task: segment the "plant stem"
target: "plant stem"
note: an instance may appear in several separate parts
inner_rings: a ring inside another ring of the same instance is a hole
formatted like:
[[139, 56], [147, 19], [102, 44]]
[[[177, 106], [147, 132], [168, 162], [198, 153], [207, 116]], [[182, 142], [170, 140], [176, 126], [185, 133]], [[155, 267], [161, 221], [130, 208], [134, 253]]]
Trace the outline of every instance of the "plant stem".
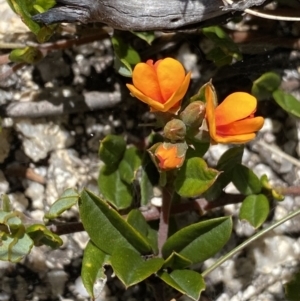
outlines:
[[257, 233], [248, 239], [228, 253], [215, 262], [214, 264], [203, 272], [202, 271], [202, 276], [204, 277], [214, 270], [231, 257], [238, 253], [240, 251], [258, 238], [282, 224], [290, 219], [291, 219], [300, 214], [300, 209], [298, 209], [285, 217], [266, 228]]
[[163, 187], [162, 196], [162, 205], [159, 218], [158, 242], [159, 257], [162, 257], [162, 248], [167, 239], [168, 235], [169, 225], [169, 219], [171, 204], [172, 193], [168, 187]]

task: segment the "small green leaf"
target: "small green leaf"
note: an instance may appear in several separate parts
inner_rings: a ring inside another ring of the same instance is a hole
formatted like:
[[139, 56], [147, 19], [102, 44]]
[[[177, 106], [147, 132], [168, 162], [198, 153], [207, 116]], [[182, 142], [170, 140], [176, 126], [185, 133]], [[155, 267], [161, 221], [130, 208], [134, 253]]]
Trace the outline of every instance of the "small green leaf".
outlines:
[[216, 179], [219, 174], [218, 171], [207, 167], [206, 162], [201, 158], [194, 157], [186, 160], [184, 164], [178, 172], [176, 179], [174, 183], [176, 192], [180, 195], [186, 197], [193, 197], [201, 194], [209, 188], [213, 183]]
[[217, 165], [216, 169], [221, 172], [217, 179], [213, 184], [204, 194], [205, 198], [210, 201], [214, 200], [220, 196], [226, 186], [231, 182], [234, 170], [238, 163], [239, 165], [242, 159], [244, 148], [242, 145], [237, 147], [233, 147], [226, 151], [220, 158]]
[[132, 33], [141, 39], [145, 41], [150, 45], [151, 45], [155, 38], [155, 33], [153, 31], [149, 31], [141, 32], [143, 31], [137, 32], [132, 31]]
[[245, 166], [241, 164], [237, 164], [234, 170], [232, 180], [233, 183], [240, 192], [245, 195], [256, 194], [260, 193], [261, 189], [261, 184], [260, 179], [256, 176], [252, 170]]
[[22, 223], [16, 212], [8, 212], [0, 211], [0, 225], [1, 229], [0, 234], [0, 260], [14, 262], [18, 262], [25, 256], [29, 253], [33, 245], [33, 242], [27, 234], [26, 234], [24, 225]]
[[2, 233], [0, 239], [0, 260], [14, 262], [19, 262], [24, 256], [28, 255], [33, 245], [33, 241], [30, 238], [24, 231], [19, 232], [12, 236], [7, 234]]
[[33, 225], [32, 225], [26, 229], [26, 232], [34, 242], [35, 246], [47, 245], [54, 249], [59, 248], [63, 243], [62, 239], [57, 235], [48, 230], [46, 226], [42, 224], [35, 224]]
[[192, 263], [190, 260], [175, 252], [173, 252], [165, 261], [163, 268], [170, 268], [173, 270], [179, 269], [183, 269], [189, 267]]
[[154, 195], [154, 186], [158, 185], [159, 174], [157, 169], [153, 162], [151, 160], [148, 154], [146, 154], [146, 158], [143, 159], [142, 169], [141, 174], [140, 182], [141, 196], [141, 205], [145, 206], [149, 204]]
[[207, 55], [207, 59], [214, 61], [217, 66], [221, 66], [232, 63], [233, 59], [240, 60], [242, 59], [242, 55], [238, 47], [224, 31], [221, 27], [217, 26], [210, 26], [212, 27], [203, 28], [202, 30], [205, 36], [214, 42], [215, 46]]
[[271, 72], [267, 72], [262, 75], [257, 79], [253, 82], [251, 93], [252, 94], [259, 100], [267, 99], [271, 97], [273, 92], [279, 88], [281, 82], [281, 78], [277, 73]]
[[106, 200], [110, 202], [113, 206], [120, 210], [120, 209], [124, 209], [129, 207], [133, 201], [132, 186], [128, 184], [121, 179], [120, 170], [118, 169], [112, 168], [108, 166], [103, 166], [100, 171], [98, 180], [98, 184], [99, 190]]
[[180, 230], [168, 238], [162, 249], [163, 257], [166, 258], [170, 256], [175, 251], [193, 263], [200, 263], [217, 253], [226, 243], [230, 237], [232, 229], [232, 222], [230, 217], [222, 217], [193, 224]]
[[148, 240], [144, 237], [130, 225], [112, 208], [105, 202], [103, 200], [87, 190], [83, 190], [80, 197], [79, 206], [80, 216], [84, 227], [91, 239], [96, 245], [100, 249], [107, 254], [112, 254], [117, 248], [130, 248], [138, 251], [144, 254], [148, 254], [152, 252], [151, 246]]
[[273, 97], [279, 106], [286, 111], [297, 117], [300, 117], [300, 101], [290, 94], [288, 94], [279, 89], [273, 92]]
[[119, 165], [119, 170], [121, 179], [128, 184], [131, 184], [134, 180], [136, 176], [136, 172], [140, 166], [141, 164], [141, 154], [136, 147], [132, 147], [127, 149], [126, 150], [123, 157]]
[[95, 299], [94, 298], [100, 294], [106, 282], [107, 278], [104, 272], [104, 265], [108, 264], [110, 257], [101, 250], [91, 241], [89, 241], [84, 251], [82, 263], [81, 274], [82, 280], [85, 287], [91, 298]]
[[43, 57], [43, 55], [39, 49], [32, 47], [26, 47], [22, 49], [15, 49], [10, 52], [9, 57], [9, 58], [12, 62], [21, 63], [33, 64], [39, 62]]
[[126, 143], [123, 137], [114, 135], [108, 135], [101, 141], [99, 149], [99, 158], [108, 166], [115, 166], [120, 162], [123, 157], [124, 153], [126, 149]]
[[183, 294], [187, 295], [187, 296], [196, 301], [199, 300], [201, 293], [205, 288], [206, 286], [202, 275], [194, 271], [188, 270], [175, 270], [170, 273], [165, 272], [159, 273], [159, 277], [167, 284]]
[[194, 147], [189, 147], [186, 154], [186, 161], [188, 158], [197, 157], [203, 157], [205, 153], [206, 153], [209, 148], [210, 144], [209, 142], [203, 142], [191, 141], [191, 143], [193, 146]]
[[[119, 63], [117, 60], [117, 65], [114, 66], [118, 68], [120, 67], [118, 66], [122, 66], [123, 68], [127, 69], [127, 71], [130, 75], [131, 77], [133, 65], [134, 66], [141, 61], [140, 57], [137, 51], [129, 44], [124, 41], [119, 35], [115, 34], [112, 38], [112, 43], [115, 53], [115, 55], [119, 61]], [[123, 75], [127, 73], [122, 70]], [[119, 73], [121, 69], [116, 69]]]
[[146, 279], [159, 270], [162, 266], [165, 261], [161, 258], [153, 258], [145, 260], [142, 259], [140, 254], [135, 251], [131, 249], [125, 248], [119, 248], [114, 251], [110, 259], [110, 262], [114, 271], [117, 276], [124, 284], [126, 288], [133, 285], [138, 283]]
[[245, 198], [240, 209], [240, 212], [239, 217], [241, 220], [245, 220], [249, 222], [254, 228], [258, 228], [259, 227], [264, 223], [268, 216], [270, 208], [269, 207], [269, 202], [265, 195], [261, 194], [257, 195], [250, 195]]
[[58, 200], [55, 201], [51, 206], [49, 212], [45, 214], [45, 218], [48, 219], [52, 219], [56, 218], [62, 214], [65, 211], [69, 209], [73, 206], [77, 204], [79, 197], [77, 190], [73, 188], [70, 188], [65, 190]]
[[286, 300], [291, 301], [299, 301], [300, 299], [300, 289], [299, 291], [300, 283], [300, 272], [299, 272], [294, 275], [293, 279], [284, 285], [285, 292], [285, 296]]

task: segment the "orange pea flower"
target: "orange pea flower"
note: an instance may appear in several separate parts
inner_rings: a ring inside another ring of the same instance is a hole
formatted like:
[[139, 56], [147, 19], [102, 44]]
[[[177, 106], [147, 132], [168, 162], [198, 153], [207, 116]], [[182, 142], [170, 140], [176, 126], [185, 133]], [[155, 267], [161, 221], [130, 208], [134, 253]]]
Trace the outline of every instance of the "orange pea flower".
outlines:
[[182, 99], [186, 93], [189, 85], [191, 73], [189, 72], [186, 76], [184, 68], [180, 62], [172, 58], [166, 58], [153, 63], [153, 60], [149, 60], [145, 63], [138, 63], [135, 67], [132, 75], [133, 85], [127, 84], [128, 89], [130, 90], [131, 94], [143, 102], [149, 105], [152, 111], [157, 111], [166, 112], [170, 111], [174, 113], [178, 111]]
[[170, 147], [165, 147], [164, 142], [157, 147], [157, 148], [155, 152], [155, 155], [159, 162], [158, 161], [158, 166], [160, 169], [165, 171], [181, 167], [185, 159], [185, 155], [178, 156], [178, 147], [175, 145]]
[[261, 129], [264, 123], [264, 117], [254, 117], [257, 105], [257, 99], [248, 93], [238, 92], [230, 94], [221, 104], [216, 107], [214, 103], [213, 91], [209, 84], [207, 85], [205, 90], [206, 106], [206, 120], [211, 138], [217, 143], [245, 143], [255, 138], [255, 132]]

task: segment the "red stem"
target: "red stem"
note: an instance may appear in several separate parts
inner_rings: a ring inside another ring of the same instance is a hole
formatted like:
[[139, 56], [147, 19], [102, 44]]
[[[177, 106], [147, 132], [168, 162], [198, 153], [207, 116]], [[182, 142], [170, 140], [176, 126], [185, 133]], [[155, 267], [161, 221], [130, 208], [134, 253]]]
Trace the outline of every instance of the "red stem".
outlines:
[[160, 257], [162, 257], [162, 248], [168, 237], [169, 224], [169, 220], [171, 204], [172, 193], [171, 192], [167, 187], [164, 187], [162, 193], [162, 205], [159, 217], [158, 241], [159, 258]]

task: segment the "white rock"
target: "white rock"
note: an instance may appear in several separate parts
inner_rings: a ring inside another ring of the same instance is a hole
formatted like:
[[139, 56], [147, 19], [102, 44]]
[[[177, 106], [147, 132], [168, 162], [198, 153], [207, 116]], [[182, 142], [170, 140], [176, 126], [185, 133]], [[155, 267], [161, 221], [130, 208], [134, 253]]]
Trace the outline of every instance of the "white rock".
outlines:
[[286, 236], [280, 235], [276, 235], [275, 236], [273, 232], [268, 235], [270, 236], [265, 236], [255, 242], [255, 247], [250, 248], [250, 253], [253, 257], [255, 261], [257, 270], [263, 273], [271, 273], [275, 267], [286, 262], [295, 259], [295, 254], [293, 248], [294, 240]]
[[55, 296], [62, 295], [64, 291], [65, 287], [65, 284], [68, 279], [68, 275], [65, 271], [61, 270], [52, 270], [47, 273], [47, 277], [49, 282], [51, 286], [51, 290], [53, 295]]
[[55, 123], [42, 118], [37, 120], [30, 120], [24, 119], [19, 121], [15, 126], [16, 130], [22, 135], [23, 146], [25, 154], [29, 157], [35, 162], [40, 160], [46, 158], [49, 152], [54, 150], [61, 149], [65, 148], [73, 144], [74, 139], [62, 126], [59, 121]]
[[33, 209], [43, 209], [44, 207], [43, 198], [44, 200], [44, 193], [45, 189], [43, 185], [39, 183], [30, 181], [28, 181], [29, 185], [25, 191], [25, 195], [31, 199], [32, 201], [32, 205]]
[[13, 209], [16, 210], [23, 212], [26, 210], [29, 204], [28, 200], [23, 193], [19, 192], [15, 192], [15, 193], [8, 194], [8, 196], [11, 202]]
[[6, 179], [2, 171], [0, 169], [0, 195], [5, 194], [8, 192], [9, 188], [9, 184]]

